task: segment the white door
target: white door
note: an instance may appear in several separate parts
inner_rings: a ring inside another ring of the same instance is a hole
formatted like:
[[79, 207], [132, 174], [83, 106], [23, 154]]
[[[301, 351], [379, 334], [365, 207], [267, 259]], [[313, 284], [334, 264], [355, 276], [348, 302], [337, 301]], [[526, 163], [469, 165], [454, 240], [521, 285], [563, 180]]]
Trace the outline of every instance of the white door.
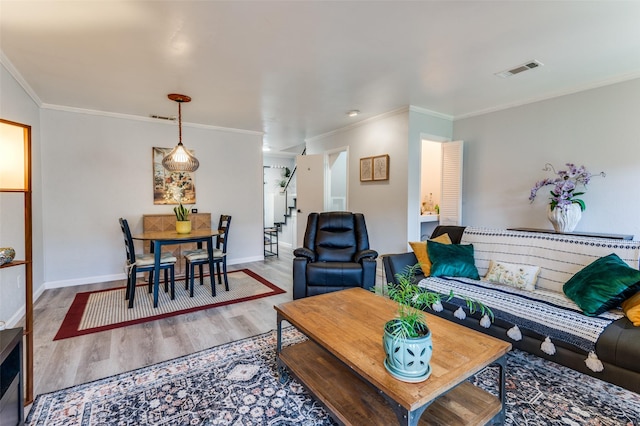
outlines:
[[296, 181], [296, 187], [297, 197], [296, 201], [297, 209], [296, 247], [302, 247], [306, 228], [308, 214], [314, 212], [320, 212], [324, 210], [324, 155], [319, 154], [317, 155], [300, 155], [296, 157], [297, 172]]
[[442, 197], [440, 207], [440, 225], [461, 225], [462, 205], [462, 187], [463, 155], [463, 141], [454, 141], [442, 144]]

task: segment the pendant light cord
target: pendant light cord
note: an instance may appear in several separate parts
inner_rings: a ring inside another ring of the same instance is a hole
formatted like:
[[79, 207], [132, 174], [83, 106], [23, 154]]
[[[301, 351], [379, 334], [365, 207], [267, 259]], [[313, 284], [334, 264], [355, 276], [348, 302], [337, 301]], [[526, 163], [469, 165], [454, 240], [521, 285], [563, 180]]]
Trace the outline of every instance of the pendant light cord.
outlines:
[[181, 101], [178, 101], [179, 111], [179, 118], [178, 116], [179, 122], [179, 144], [183, 145], [182, 144], [182, 132], [181, 113]]

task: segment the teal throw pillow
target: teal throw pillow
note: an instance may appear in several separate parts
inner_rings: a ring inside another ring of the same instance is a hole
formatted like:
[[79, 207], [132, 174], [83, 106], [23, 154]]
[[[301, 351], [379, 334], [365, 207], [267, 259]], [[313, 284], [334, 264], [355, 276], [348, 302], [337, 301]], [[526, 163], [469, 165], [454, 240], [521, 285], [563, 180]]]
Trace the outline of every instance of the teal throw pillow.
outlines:
[[464, 277], [478, 280], [480, 279], [478, 271], [475, 265], [473, 245], [448, 244], [444, 244], [429, 240], [427, 242], [427, 249], [429, 257], [432, 263], [430, 275], [437, 277], [443, 276], [454, 277]]
[[565, 295], [576, 303], [587, 316], [596, 316], [608, 310], [618, 307], [625, 300], [640, 290], [640, 271], [629, 266], [614, 253], [598, 259], [585, 267], [564, 284], [563, 289]]

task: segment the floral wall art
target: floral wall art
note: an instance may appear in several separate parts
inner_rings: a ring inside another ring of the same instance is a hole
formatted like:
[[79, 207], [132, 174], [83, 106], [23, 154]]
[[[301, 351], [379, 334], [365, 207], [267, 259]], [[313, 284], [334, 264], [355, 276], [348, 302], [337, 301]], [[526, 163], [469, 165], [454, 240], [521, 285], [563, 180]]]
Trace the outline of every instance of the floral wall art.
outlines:
[[389, 179], [389, 155], [387, 154], [377, 156], [361, 158], [360, 161], [360, 182], [371, 181], [381, 181]]
[[[153, 180], [154, 204], [158, 205], [177, 204], [196, 204], [195, 173], [185, 172], [171, 172], [165, 169], [162, 164], [162, 160], [173, 148], [165, 148], [153, 147]], [[189, 151], [193, 154], [193, 150]]]

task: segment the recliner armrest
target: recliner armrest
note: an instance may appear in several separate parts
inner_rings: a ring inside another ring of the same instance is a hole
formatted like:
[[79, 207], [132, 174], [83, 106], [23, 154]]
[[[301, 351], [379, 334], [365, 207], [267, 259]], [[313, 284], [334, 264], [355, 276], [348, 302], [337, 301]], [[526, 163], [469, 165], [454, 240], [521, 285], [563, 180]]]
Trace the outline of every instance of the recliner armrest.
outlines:
[[299, 247], [301, 248], [296, 248], [293, 253], [295, 257], [302, 257], [306, 258], [311, 262], [315, 262], [317, 259], [317, 254], [311, 250], [305, 247]]
[[295, 257], [293, 260], [293, 298], [294, 300], [306, 297], [307, 296], [306, 273], [307, 264], [310, 262], [304, 257]]
[[354, 262], [360, 263], [364, 259], [376, 259], [378, 256], [378, 252], [374, 250], [368, 249], [367, 250], [363, 250], [354, 254]]

